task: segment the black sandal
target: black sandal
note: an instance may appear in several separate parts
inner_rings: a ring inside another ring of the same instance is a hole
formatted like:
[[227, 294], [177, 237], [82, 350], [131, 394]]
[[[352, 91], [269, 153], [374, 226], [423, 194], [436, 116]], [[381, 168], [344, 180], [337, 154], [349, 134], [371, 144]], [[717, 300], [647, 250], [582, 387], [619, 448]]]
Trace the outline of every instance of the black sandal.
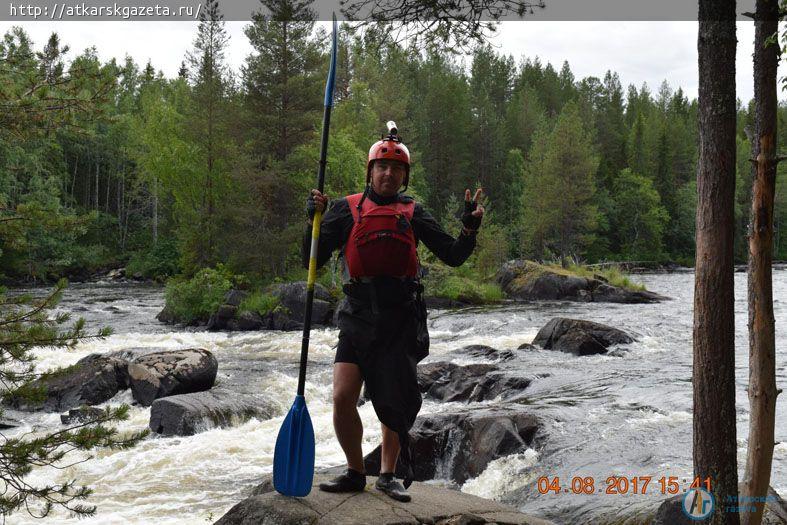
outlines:
[[319, 489], [323, 491], [336, 493], [357, 492], [363, 492], [366, 485], [366, 475], [352, 469], [348, 469], [345, 473], [327, 482], [319, 483]]

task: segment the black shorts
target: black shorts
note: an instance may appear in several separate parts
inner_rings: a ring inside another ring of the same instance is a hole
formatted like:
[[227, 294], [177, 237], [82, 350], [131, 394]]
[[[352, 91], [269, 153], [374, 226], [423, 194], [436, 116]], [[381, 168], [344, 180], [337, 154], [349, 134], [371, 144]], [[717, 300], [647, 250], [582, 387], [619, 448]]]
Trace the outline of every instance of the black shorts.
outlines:
[[336, 350], [335, 363], [343, 362], [348, 363], [352, 363], [358, 365], [360, 364], [358, 358], [357, 351], [348, 337], [344, 336], [340, 333]]

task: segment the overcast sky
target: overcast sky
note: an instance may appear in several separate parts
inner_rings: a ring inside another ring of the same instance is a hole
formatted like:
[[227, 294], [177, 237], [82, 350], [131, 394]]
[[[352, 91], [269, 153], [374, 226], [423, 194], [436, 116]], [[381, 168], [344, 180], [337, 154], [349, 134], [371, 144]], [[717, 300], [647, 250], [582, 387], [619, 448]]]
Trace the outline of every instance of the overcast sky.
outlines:
[[[689, 98], [697, 97], [697, 22], [572, 22], [526, 21], [502, 23], [498, 34], [490, 41], [500, 53], [513, 55], [517, 63], [522, 56], [541, 58], [542, 63], [551, 62], [557, 70], [567, 59], [577, 80], [587, 76], [602, 77], [607, 69], [618, 72], [624, 88], [629, 84], [641, 85], [646, 81], [654, 93], [665, 79], [673, 88], [682, 87]], [[95, 46], [102, 61], [115, 56], [121, 62], [128, 53], [142, 66], [149, 60], [168, 77], [175, 76], [185, 54], [191, 47], [196, 31], [196, 22], [48, 22], [40, 21], [21, 24], [39, 48], [53, 31], [59, 32], [62, 42], [71, 46], [71, 56], [90, 46]], [[752, 55], [754, 30], [753, 22], [739, 22], [737, 30], [738, 46], [736, 66], [738, 97], [746, 103], [753, 96]], [[247, 22], [227, 22], [230, 43], [226, 55], [229, 65], [237, 72], [252, 49], [242, 31]], [[0, 22], [0, 32], [5, 33], [12, 25], [8, 22]]]

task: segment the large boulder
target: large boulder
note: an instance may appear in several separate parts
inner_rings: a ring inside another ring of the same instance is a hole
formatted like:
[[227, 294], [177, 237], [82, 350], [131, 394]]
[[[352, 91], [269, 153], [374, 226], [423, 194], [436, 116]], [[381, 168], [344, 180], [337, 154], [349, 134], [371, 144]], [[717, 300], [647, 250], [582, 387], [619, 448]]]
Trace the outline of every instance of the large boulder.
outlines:
[[662, 301], [669, 298], [644, 290], [632, 290], [611, 285], [601, 276], [585, 277], [574, 275], [568, 271], [544, 266], [531, 261], [513, 260], [504, 264], [498, 272], [496, 279], [506, 295], [515, 299], [528, 301], [551, 300], [564, 300], [586, 302], [646, 303]]
[[418, 375], [419, 388], [426, 396], [443, 401], [464, 401], [475, 402], [493, 399], [502, 395], [509, 397], [518, 394], [531, 383], [531, 379], [514, 376], [510, 373], [500, 371], [497, 365], [482, 363], [461, 366], [448, 362], [435, 362], [419, 366]]
[[416, 525], [420, 524], [453, 525], [505, 524], [512, 525], [550, 525], [552, 522], [526, 515], [509, 506], [500, 503], [457, 491], [417, 482], [409, 488], [413, 501], [405, 503], [395, 501], [369, 486], [363, 493], [339, 494], [324, 492], [318, 489], [317, 485], [330, 479], [330, 475], [316, 473], [310, 494], [303, 498], [293, 498], [280, 495], [273, 488], [269, 480], [253, 491], [254, 495], [238, 503], [217, 521], [214, 525], [292, 525], [319, 524], [368, 525]]
[[114, 357], [91, 354], [74, 365], [58, 370], [35, 381], [30, 385], [34, 388], [43, 387], [47, 394], [41, 402], [33, 402], [15, 397], [8, 400], [9, 405], [19, 410], [32, 411], [62, 412], [85, 405], [96, 405], [111, 399], [120, 390], [128, 387], [127, 362]]
[[150, 406], [155, 399], [173, 395], [209, 390], [213, 385], [217, 374], [218, 364], [214, 355], [206, 349], [186, 349], [182, 350], [150, 353], [137, 358], [128, 364], [128, 372], [133, 398], [143, 406]]
[[256, 396], [244, 395], [221, 389], [214, 389], [207, 391], [177, 395], [157, 399], [152, 403], [149, 426], [153, 432], [167, 436], [178, 435], [182, 436], [193, 435], [202, 431], [217, 427], [225, 428], [235, 426], [253, 418], [268, 419], [274, 415], [276, 408], [274, 404]]
[[546, 349], [552, 349], [581, 356], [606, 353], [609, 346], [619, 344], [627, 344], [635, 341], [632, 337], [623, 331], [602, 324], [589, 321], [564, 318], [553, 318], [543, 327], [539, 331], [532, 343]]
[[[306, 281], [276, 284], [270, 288], [270, 293], [279, 299], [281, 306], [285, 309], [288, 319], [301, 327], [303, 326], [306, 301]], [[329, 325], [333, 317], [335, 301], [328, 291], [319, 284], [315, 284], [312, 314], [312, 324]]]
[[[410, 431], [414, 476], [415, 480], [422, 481], [438, 478], [449, 479], [460, 484], [481, 474], [492, 460], [515, 453], [519, 453], [533, 446], [539, 425], [537, 418], [517, 406], [490, 408], [464, 408], [420, 417]], [[378, 446], [364, 460], [367, 473], [377, 476], [380, 466], [380, 447]], [[403, 477], [404, 473], [397, 470], [398, 477]]]

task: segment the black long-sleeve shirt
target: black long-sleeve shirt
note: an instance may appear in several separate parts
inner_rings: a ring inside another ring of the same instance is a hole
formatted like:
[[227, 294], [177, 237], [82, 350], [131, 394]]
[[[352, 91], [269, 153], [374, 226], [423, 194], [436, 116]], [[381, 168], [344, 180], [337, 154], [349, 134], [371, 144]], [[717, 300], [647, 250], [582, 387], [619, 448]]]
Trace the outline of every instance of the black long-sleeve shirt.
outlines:
[[[457, 239], [452, 238], [420, 203], [415, 203], [412, 221], [413, 231], [417, 242], [422, 241], [441, 261], [450, 266], [460, 266], [472, 253], [476, 244], [475, 236], [460, 234]], [[331, 203], [321, 222], [318, 246], [317, 266], [322, 267], [330, 258], [334, 250], [343, 248], [351, 232], [354, 221], [347, 199], [343, 198]], [[379, 205], [389, 204], [396, 201], [407, 202], [411, 197], [401, 194], [390, 197], [383, 197], [377, 194], [370, 188], [367, 198]], [[312, 226], [308, 225], [304, 233], [302, 249], [303, 267], [308, 267], [310, 252]]]

